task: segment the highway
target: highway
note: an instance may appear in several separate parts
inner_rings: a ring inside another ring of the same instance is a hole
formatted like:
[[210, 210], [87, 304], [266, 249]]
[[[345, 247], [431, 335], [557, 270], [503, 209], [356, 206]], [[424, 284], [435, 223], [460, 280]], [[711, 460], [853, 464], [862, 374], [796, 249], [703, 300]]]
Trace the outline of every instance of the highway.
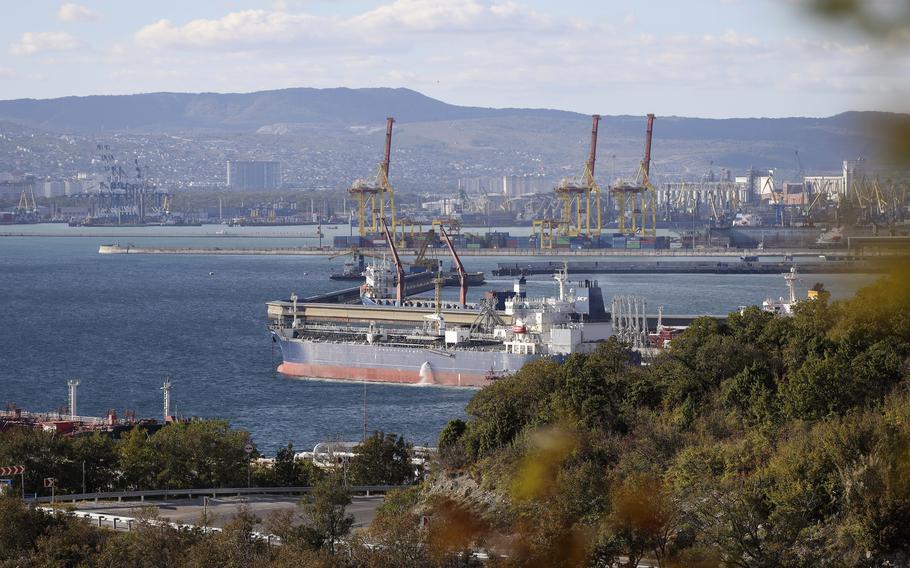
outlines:
[[[175, 524], [201, 525], [204, 506], [202, 497], [190, 499], [158, 500], [143, 503], [131, 502], [81, 502], [72, 512], [78, 516], [89, 513], [93, 522], [113, 529], [113, 518], [118, 518], [116, 530], [129, 530], [130, 524], [126, 519], [134, 519], [141, 516], [143, 507], [150, 507], [162, 519]], [[241, 507], [246, 505], [251, 512], [262, 520], [256, 527], [257, 532], [265, 533], [264, 524], [273, 513], [284, 510], [296, 508], [300, 502], [301, 497], [277, 495], [248, 495], [250, 496], [207, 498], [208, 526], [221, 528], [236, 516]], [[372, 496], [354, 496], [346, 511], [355, 517], [355, 528], [369, 525], [384, 497], [380, 495]], [[298, 508], [298, 513], [303, 518], [303, 508]], [[99, 519], [99, 515], [105, 518]]]

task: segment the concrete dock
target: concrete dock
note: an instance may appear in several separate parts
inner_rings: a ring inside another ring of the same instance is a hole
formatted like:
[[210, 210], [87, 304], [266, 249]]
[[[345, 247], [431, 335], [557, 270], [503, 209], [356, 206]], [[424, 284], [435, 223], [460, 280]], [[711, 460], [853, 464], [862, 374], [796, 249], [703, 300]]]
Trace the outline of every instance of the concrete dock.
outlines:
[[[818, 249], [737, 250], [731, 249], [596, 249], [521, 249], [500, 248], [496, 249], [459, 249], [459, 256], [492, 257], [504, 256], [515, 257], [605, 257], [654, 258], [725, 257], [738, 260], [742, 256], [775, 257], [818, 257], [825, 254], [829, 258], [843, 256], [846, 252], [841, 250], [829, 251]], [[106, 244], [99, 246], [99, 254], [153, 254], [176, 255], [216, 255], [327, 256], [348, 250], [328, 247], [158, 247]], [[413, 256], [413, 251], [399, 250], [401, 256]]]
[[617, 261], [521, 262], [499, 263], [498, 268], [492, 271], [493, 276], [512, 276], [542, 274], [550, 274], [567, 267], [570, 274], [778, 274], [788, 272], [795, 265], [800, 273], [822, 274], [845, 273], [880, 273], [886, 270], [888, 264], [871, 260], [844, 260], [792, 262], [756, 261], [749, 262], [732, 260], [728, 261], [683, 261], [665, 260]]

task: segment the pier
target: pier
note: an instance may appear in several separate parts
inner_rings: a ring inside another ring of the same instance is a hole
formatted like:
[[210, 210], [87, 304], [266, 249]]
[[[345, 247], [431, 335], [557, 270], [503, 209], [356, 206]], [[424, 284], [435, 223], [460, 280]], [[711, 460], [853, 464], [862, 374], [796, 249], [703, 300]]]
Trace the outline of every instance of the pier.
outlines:
[[794, 265], [801, 273], [822, 274], [847, 273], [877, 273], [886, 271], [886, 263], [869, 260], [844, 260], [792, 262], [756, 261], [752, 262], [738, 261], [676, 261], [658, 260], [656, 261], [619, 261], [521, 262], [501, 263], [492, 272], [494, 276], [512, 276], [542, 274], [551, 274], [566, 267], [571, 274], [778, 274], [788, 272]]
[[[825, 256], [829, 259], [846, 258], [844, 250], [803, 249], [746, 250], [721, 248], [687, 249], [545, 249], [494, 248], [490, 249], [459, 249], [459, 256], [486, 257], [589, 257], [656, 258], [725, 257], [738, 260], [740, 256], [774, 257], [814, 257]], [[174, 255], [258, 255], [329, 256], [349, 249], [339, 249], [331, 247], [172, 247], [105, 244], [99, 246], [98, 254], [151, 254]], [[414, 256], [405, 249], [399, 252], [402, 256]]]

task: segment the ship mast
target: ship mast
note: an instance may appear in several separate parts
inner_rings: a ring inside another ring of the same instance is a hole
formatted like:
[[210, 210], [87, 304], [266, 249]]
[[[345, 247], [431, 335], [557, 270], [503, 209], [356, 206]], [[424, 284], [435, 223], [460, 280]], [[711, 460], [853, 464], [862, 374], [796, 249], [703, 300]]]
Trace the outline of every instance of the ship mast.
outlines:
[[784, 277], [788, 288], [789, 294], [789, 302], [791, 305], [796, 303], [796, 289], [795, 289], [797, 277], [797, 269], [795, 265], [791, 267], [790, 272], [785, 274]]

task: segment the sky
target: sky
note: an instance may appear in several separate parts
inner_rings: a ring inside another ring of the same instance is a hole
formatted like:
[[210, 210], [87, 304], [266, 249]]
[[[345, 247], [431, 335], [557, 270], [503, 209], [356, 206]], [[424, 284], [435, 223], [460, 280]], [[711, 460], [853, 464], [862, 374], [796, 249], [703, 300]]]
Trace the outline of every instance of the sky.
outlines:
[[[450, 103], [475, 106], [556, 108], [586, 113], [679, 115], [712, 118], [766, 116], [827, 116], [850, 110], [910, 110], [910, 44], [873, 40], [847, 27], [810, 16], [802, 0], [158, 0], [151, 2], [120, 0], [83, 0], [76, 2], [3, 0], [4, 25], [0, 29], [0, 99], [33, 98], [150, 92], [242, 92], [293, 87], [407, 87]], [[906, 4], [905, 0], [867, 0], [879, 4]]]

